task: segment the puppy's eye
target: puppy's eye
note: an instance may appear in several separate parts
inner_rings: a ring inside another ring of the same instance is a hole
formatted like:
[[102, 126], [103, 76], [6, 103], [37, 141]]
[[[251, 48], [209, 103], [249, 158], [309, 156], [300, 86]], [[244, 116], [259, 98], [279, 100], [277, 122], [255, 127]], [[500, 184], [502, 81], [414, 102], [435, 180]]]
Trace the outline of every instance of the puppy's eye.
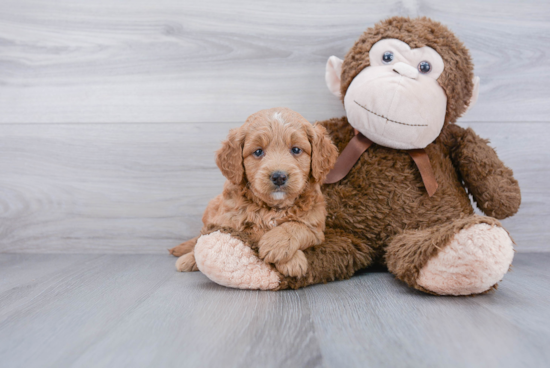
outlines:
[[261, 149], [256, 149], [258, 150], [254, 151], [253, 155], [257, 157], [260, 157], [264, 155], [264, 151]]
[[292, 153], [296, 155], [300, 154], [302, 151], [301, 149], [297, 147], [293, 147], [291, 150]]
[[382, 59], [383, 63], [387, 64], [391, 63], [394, 59], [394, 55], [393, 52], [389, 51], [387, 51], [382, 55]]

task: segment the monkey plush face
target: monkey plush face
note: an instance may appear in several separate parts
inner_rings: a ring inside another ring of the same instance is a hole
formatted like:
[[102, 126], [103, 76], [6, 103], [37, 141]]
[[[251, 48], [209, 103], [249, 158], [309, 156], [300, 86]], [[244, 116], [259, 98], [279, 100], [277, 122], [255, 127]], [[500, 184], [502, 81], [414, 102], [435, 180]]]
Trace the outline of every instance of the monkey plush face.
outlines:
[[445, 122], [453, 122], [473, 104], [476, 98], [479, 78], [473, 78], [472, 65], [467, 51], [451, 32], [441, 25], [426, 18], [413, 19], [394, 17], [368, 30], [349, 52], [344, 61], [332, 55], [327, 64], [326, 80], [329, 88], [335, 95], [342, 97], [348, 120], [353, 127], [378, 145], [398, 149], [409, 149], [424, 148], [437, 138]]
[[369, 133], [365, 135], [375, 143], [388, 147], [403, 149], [424, 148], [438, 136], [444, 123], [447, 99], [444, 90], [439, 86], [437, 79], [444, 69], [443, 60], [435, 50], [427, 46], [421, 48], [411, 49], [408, 44], [396, 39], [383, 39], [374, 44], [369, 53], [370, 66], [361, 71], [352, 81], [345, 96], [344, 103], [349, 121], [357, 130]]

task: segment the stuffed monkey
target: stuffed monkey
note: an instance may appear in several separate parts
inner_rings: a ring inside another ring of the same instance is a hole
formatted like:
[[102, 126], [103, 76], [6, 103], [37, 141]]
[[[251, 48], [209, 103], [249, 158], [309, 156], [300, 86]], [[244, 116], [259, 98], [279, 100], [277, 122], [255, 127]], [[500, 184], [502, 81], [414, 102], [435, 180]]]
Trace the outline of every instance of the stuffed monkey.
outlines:
[[[370, 28], [359, 38], [343, 60], [333, 56], [328, 59], [325, 79], [331, 92], [342, 99], [347, 115], [322, 122], [340, 151], [339, 161], [323, 187], [328, 213], [324, 243], [305, 250], [309, 266], [307, 274], [299, 279], [282, 275], [272, 266], [259, 259], [257, 251], [247, 246], [247, 237], [236, 229], [214, 228], [198, 240], [195, 250], [197, 265], [211, 280], [229, 287], [278, 290], [350, 278], [356, 271], [378, 264], [385, 265], [396, 278], [421, 291], [442, 295], [468, 295], [484, 293], [496, 287], [510, 267], [513, 256], [513, 241], [499, 221], [516, 213], [521, 201], [520, 190], [511, 170], [502, 163], [493, 149], [471, 129], [463, 129], [453, 123], [474, 104], [478, 94], [479, 78], [474, 77], [470, 53], [451, 31], [439, 23], [426, 18], [392, 17]], [[469, 194], [486, 216], [475, 215]]]

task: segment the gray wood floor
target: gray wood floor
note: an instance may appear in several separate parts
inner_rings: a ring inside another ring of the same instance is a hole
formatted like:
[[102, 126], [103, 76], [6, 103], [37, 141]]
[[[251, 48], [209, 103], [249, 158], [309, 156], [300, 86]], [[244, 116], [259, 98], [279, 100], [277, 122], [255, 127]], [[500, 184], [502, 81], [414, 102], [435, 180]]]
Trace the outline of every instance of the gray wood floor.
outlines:
[[173, 268], [174, 258], [167, 255], [45, 255], [0, 254], [0, 367], [328, 367], [547, 367], [550, 360], [550, 254], [516, 254], [512, 273], [508, 274], [496, 292], [476, 297], [434, 297], [409, 289], [385, 272], [367, 272], [345, 281], [315, 286], [296, 291], [270, 292], [232, 290], [216, 285], [200, 273], [177, 273]]

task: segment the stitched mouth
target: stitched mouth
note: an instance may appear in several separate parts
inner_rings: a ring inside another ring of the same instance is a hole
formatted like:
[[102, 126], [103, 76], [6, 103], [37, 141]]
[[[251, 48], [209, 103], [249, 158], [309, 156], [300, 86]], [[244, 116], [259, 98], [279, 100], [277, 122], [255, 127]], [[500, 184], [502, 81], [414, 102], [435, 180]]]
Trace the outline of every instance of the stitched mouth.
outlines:
[[400, 122], [390, 119], [371, 110], [354, 100], [355, 103], [362, 108], [368, 112], [376, 116], [377, 116], [387, 120], [386, 121], [392, 122], [398, 124], [407, 126], [411, 126], [415, 127], [415, 126], [419, 127], [424, 126], [429, 126], [426, 124], [411, 124]]

